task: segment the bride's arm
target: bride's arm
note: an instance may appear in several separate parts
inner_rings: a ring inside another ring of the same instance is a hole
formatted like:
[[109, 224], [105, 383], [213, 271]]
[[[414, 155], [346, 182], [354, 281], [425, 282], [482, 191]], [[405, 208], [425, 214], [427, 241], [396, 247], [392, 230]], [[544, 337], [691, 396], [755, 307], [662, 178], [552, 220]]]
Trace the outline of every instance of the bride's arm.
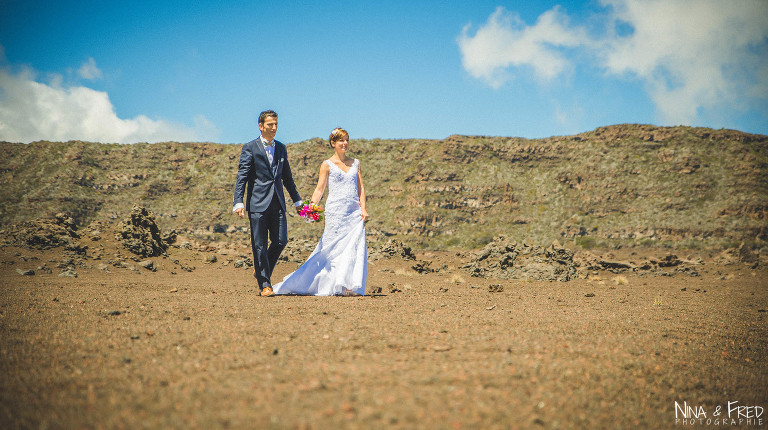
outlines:
[[370, 219], [366, 209], [366, 198], [365, 191], [363, 183], [361, 168], [360, 164], [358, 164], [358, 188], [359, 198], [361, 210], [361, 216], [364, 222]]
[[315, 190], [311, 198], [311, 202], [318, 205], [321, 199], [324, 193], [325, 188], [327, 184], [329, 173], [329, 167], [327, 163], [323, 162], [320, 167], [319, 176], [318, 182]]

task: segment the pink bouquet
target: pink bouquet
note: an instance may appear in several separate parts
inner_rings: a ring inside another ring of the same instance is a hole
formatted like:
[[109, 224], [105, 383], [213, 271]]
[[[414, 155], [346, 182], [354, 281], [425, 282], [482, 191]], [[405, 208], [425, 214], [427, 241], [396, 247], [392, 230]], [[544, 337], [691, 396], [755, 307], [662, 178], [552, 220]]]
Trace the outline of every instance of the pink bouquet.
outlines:
[[304, 222], [310, 223], [320, 221], [322, 218], [324, 209], [320, 206], [316, 204], [311, 203], [309, 200], [305, 200], [299, 210], [299, 215], [306, 220]]

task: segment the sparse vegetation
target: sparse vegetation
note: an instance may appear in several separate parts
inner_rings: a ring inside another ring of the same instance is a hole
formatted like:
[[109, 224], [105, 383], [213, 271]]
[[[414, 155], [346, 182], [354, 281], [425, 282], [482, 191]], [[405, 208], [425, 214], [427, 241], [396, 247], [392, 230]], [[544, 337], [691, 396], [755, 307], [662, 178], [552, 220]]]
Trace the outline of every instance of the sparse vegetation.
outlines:
[[[370, 242], [398, 238], [420, 249], [479, 249], [500, 234], [544, 244], [555, 240], [581, 248], [643, 246], [702, 248], [725, 248], [745, 242], [751, 247], [765, 247], [768, 240], [768, 137], [728, 130], [640, 125], [616, 125], [577, 135], [533, 140], [500, 137], [452, 136], [444, 140], [352, 140], [351, 155], [362, 160], [371, 219], [367, 227]], [[136, 202], [155, 212], [159, 226], [205, 241], [243, 240], [247, 222], [230, 215], [235, 171], [241, 146], [206, 143], [171, 143], [124, 145], [73, 142], [61, 143], [39, 142], [27, 145], [0, 142], [4, 156], [0, 162], [1, 225], [8, 225], [61, 212], [70, 214], [78, 225], [128, 214]], [[314, 187], [319, 164], [330, 155], [323, 139], [313, 139], [288, 146], [289, 158], [300, 193], [306, 197]], [[288, 219], [291, 238], [316, 240], [322, 230], [292, 217]]]
[[627, 285], [630, 283], [629, 282], [626, 276], [620, 275], [615, 277], [614, 276], [613, 280], [616, 285]]

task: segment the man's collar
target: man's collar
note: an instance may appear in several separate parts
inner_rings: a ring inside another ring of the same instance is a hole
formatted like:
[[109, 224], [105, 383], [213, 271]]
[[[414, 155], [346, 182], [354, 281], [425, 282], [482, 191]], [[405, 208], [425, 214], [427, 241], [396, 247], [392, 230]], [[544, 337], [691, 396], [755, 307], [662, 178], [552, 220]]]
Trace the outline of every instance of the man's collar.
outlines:
[[274, 139], [271, 141], [267, 141], [261, 134], [260, 136], [260, 140], [263, 145], [267, 145], [271, 146], [274, 145]]

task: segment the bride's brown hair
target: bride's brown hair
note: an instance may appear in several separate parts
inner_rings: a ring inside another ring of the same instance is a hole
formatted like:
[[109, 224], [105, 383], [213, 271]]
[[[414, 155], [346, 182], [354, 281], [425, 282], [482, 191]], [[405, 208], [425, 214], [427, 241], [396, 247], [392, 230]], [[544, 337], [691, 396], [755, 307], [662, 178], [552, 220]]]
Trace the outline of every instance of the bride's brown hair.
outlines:
[[344, 139], [349, 140], [349, 133], [345, 130], [341, 128], [335, 128], [331, 133], [329, 137], [329, 145], [333, 150], [333, 143]]

